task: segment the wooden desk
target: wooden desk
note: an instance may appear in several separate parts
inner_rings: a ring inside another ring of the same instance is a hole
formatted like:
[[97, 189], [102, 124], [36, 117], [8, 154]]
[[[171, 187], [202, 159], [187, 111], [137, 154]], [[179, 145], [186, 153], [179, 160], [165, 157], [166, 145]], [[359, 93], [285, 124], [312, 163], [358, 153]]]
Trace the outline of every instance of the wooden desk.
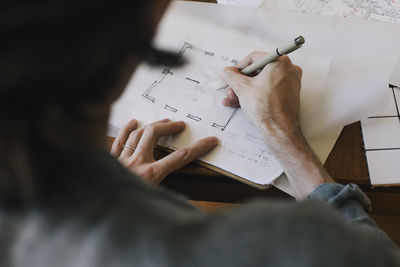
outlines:
[[[355, 123], [344, 128], [334, 148], [324, 166], [334, 179], [339, 183], [346, 184], [351, 182], [359, 185], [367, 194], [371, 200], [373, 209], [371, 215], [382, 229], [400, 246], [400, 187], [382, 188], [372, 188], [370, 184], [368, 171], [362, 139], [361, 127], [360, 123]], [[174, 191], [181, 193], [185, 195], [201, 208], [210, 211], [227, 207], [240, 203], [254, 197], [269, 198], [292, 199], [290, 196], [275, 188], [271, 188], [267, 190], [261, 191], [240, 183], [197, 165], [192, 164], [182, 169], [169, 175], [162, 184], [164, 186]], [[200, 2], [216, 2], [213, 0], [196, 0]]]

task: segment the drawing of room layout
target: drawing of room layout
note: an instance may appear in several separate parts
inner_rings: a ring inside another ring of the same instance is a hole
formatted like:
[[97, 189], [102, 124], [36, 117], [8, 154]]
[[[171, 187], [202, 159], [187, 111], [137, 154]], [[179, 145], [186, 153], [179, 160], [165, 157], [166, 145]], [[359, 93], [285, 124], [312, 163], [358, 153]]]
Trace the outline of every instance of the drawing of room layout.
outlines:
[[189, 64], [183, 68], [176, 67], [172, 68], [166, 66], [161, 69], [158, 78], [148, 84], [142, 95], [144, 100], [155, 104], [170, 112], [183, 116], [195, 122], [210, 121], [210, 126], [218, 129], [224, 131], [237, 112], [238, 107], [234, 108], [225, 107], [220, 103], [226, 94], [226, 90], [220, 90], [223, 85], [220, 74], [224, 67], [236, 65], [238, 61], [225, 56], [201, 49], [189, 43], [185, 42], [179, 52], [179, 55], [185, 57], [185, 61], [199, 62], [199, 64]]

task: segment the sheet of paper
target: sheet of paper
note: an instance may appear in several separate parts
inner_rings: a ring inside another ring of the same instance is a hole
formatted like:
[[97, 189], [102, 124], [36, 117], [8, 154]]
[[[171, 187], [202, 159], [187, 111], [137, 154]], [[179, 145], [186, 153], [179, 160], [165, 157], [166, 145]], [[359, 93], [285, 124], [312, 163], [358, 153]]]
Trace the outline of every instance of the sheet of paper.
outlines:
[[[176, 149], [192, 143], [196, 140], [210, 135], [217, 136], [220, 141], [219, 146], [210, 153], [200, 159], [258, 184], [269, 184], [283, 172], [279, 164], [273, 157], [265, 145], [261, 136], [239, 108], [227, 108], [222, 106], [221, 101], [225, 95], [225, 91], [220, 89], [222, 85], [219, 74], [226, 65], [234, 65], [250, 51], [266, 49], [271, 50], [279, 44], [264, 40], [252, 39], [240, 33], [195, 19], [188, 17], [182, 13], [171, 11], [167, 14], [162, 23], [155, 42], [159, 46], [176, 51], [186, 58], [188, 62], [186, 66], [179, 68], [170, 68], [166, 66], [160, 68], [156, 68], [143, 65], [139, 67], [120, 100], [114, 105], [110, 122], [114, 126], [121, 127], [133, 117], [138, 118], [142, 124], [168, 117], [174, 120], [183, 120], [187, 122], [188, 126], [184, 132], [173, 138], [163, 140], [162, 145]], [[307, 48], [302, 54], [296, 55], [296, 59], [303, 67], [303, 92], [317, 91], [324, 90], [323, 83], [329, 71], [330, 59], [320, 56], [307, 54]]]
[[[262, 7], [266, 12], [283, 11], [287, 11], [311, 14], [327, 15], [336, 16], [344, 18], [356, 18], [384, 22], [400, 23], [400, 1], [384, 0], [334, 0], [330, 1], [322, 0], [294, 0], [296, 1], [288, 0], [265, 0]], [[400, 57], [396, 64], [390, 77], [390, 84], [396, 86], [400, 87]]]
[[[362, 121], [362, 127], [371, 182], [373, 184], [383, 185], [388, 184], [396, 184], [400, 183], [399, 175], [400, 171], [395, 160], [391, 157], [398, 156], [397, 148], [400, 148], [400, 131], [399, 114], [397, 108], [398, 98], [396, 102], [397, 88], [393, 93], [387, 96], [388, 100], [379, 112], [375, 113], [373, 117]], [[277, 1], [267, 0], [262, 7], [266, 10], [281, 10], [324, 15], [331, 15], [346, 18], [355, 18], [385, 22], [389, 22], [400, 23], [400, 1], [372, 0], [334, 0], [330, 1], [318, 0], [301, 0], [291, 1], [283, 0]], [[390, 85], [400, 86], [400, 57], [391, 74], [389, 81]], [[387, 41], [391, 42], [392, 38]]]
[[372, 20], [390, 22], [400, 22], [400, 1], [384, 0], [332, 0], [328, 1], [324, 0], [281, 0], [277, 1], [273, 0], [266, 0], [264, 3], [264, 9], [277, 9], [277, 8], [291, 11], [316, 14], [339, 16], [344, 18], [353, 17]]
[[390, 84], [394, 86], [396, 86], [400, 88], [400, 55], [399, 58], [394, 68], [390, 77]]
[[367, 159], [371, 181], [373, 185], [385, 186], [386, 185], [400, 185], [400, 168], [399, 166], [400, 150], [378, 150], [376, 151], [366, 151]]
[[262, 4], [263, 0], [217, 0], [217, 2], [218, 4], [231, 5], [245, 6], [258, 7]]
[[[319, 95], [313, 94], [309, 99], [313, 97], [319, 101], [312, 101], [316, 104], [302, 105], [301, 119], [303, 130], [307, 136], [317, 136], [325, 132], [370, 116], [377, 112], [386, 103], [390, 93], [388, 86], [389, 77], [398, 57], [400, 48], [400, 28], [395, 24], [351, 19], [343, 19], [339, 17], [312, 15], [289, 12], [271, 11], [266, 15], [262, 10], [253, 8], [217, 5], [210, 9], [210, 4], [197, 4], [195, 9], [191, 3], [180, 3], [179, 9], [189, 16], [239, 30], [249, 36], [255, 36], [274, 41], [281, 40], [291, 36], [303, 35], [306, 40], [306, 47], [308, 52], [332, 57], [330, 72], [323, 90]], [[281, 31], [275, 29], [286, 29]]]
[[[400, 125], [399, 116], [393, 117], [371, 118], [363, 120], [364, 133], [363, 134], [366, 151], [375, 150], [393, 149], [400, 148]], [[367, 131], [364, 129], [368, 129]]]

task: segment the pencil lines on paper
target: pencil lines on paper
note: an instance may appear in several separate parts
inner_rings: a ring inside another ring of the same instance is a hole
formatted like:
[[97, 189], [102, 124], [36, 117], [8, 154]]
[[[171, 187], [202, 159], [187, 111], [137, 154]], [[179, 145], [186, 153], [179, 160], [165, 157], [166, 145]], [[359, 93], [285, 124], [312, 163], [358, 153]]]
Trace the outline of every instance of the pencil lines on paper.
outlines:
[[187, 80], [191, 81], [197, 84], [200, 84], [200, 82], [195, 80], [188, 77], [186, 77], [186, 81]]
[[187, 117], [193, 120], [199, 122], [197, 121], [201, 121], [201, 117], [195, 116], [191, 114], [188, 114]]
[[162, 75], [160, 80], [157, 80], [152, 83], [146, 90], [142, 95], [145, 98], [154, 103], [155, 101], [155, 97], [152, 97], [150, 94], [154, 88], [155, 88], [161, 84], [162, 84], [163, 80], [169, 75], [173, 75], [173, 73], [168, 68], [164, 68], [162, 72], [163, 75]]
[[165, 109], [175, 113], [178, 111], [177, 109], [172, 107], [168, 105], [165, 105]]
[[219, 124], [214, 122], [211, 126], [221, 130], [222, 131], [226, 130], [225, 129], [228, 125], [231, 120], [232, 120], [236, 113], [239, 108], [237, 106], [232, 113], [230, 117], [226, 123], [224, 124]]
[[186, 118], [198, 122], [202, 121], [204, 117], [210, 122], [209, 126], [219, 130], [224, 131], [235, 116], [239, 108], [232, 108], [224, 107], [220, 104], [226, 93], [224, 90], [220, 90], [222, 82], [219, 77], [219, 73], [226, 65], [235, 65], [239, 62], [237, 60], [223, 55], [218, 55], [214, 52], [202, 49], [186, 41], [178, 52], [178, 56], [185, 57], [190, 62], [199, 62], [203, 64], [189, 64], [186, 66], [173, 68], [166, 66], [161, 69], [156, 79], [151, 82], [142, 94], [142, 97], [153, 104], [162, 104], [165, 110], [175, 113], [183, 113]]

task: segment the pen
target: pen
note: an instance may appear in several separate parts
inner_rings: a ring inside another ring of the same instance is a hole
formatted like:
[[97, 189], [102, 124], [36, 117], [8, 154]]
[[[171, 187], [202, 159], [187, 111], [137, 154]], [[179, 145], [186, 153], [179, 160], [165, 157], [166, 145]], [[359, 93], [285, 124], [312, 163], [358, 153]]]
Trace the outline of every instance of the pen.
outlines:
[[[281, 56], [288, 54], [300, 48], [305, 43], [305, 39], [301, 36], [300, 36], [295, 39], [287, 44], [277, 48], [274, 52], [268, 54], [262, 58], [258, 61], [241, 70], [240, 73], [244, 74], [245, 75], [250, 75], [255, 72], [255, 71], [264, 67], [268, 64], [271, 63], [276, 60]], [[229, 85], [226, 85], [223, 87], [219, 89], [225, 89], [229, 87]]]

